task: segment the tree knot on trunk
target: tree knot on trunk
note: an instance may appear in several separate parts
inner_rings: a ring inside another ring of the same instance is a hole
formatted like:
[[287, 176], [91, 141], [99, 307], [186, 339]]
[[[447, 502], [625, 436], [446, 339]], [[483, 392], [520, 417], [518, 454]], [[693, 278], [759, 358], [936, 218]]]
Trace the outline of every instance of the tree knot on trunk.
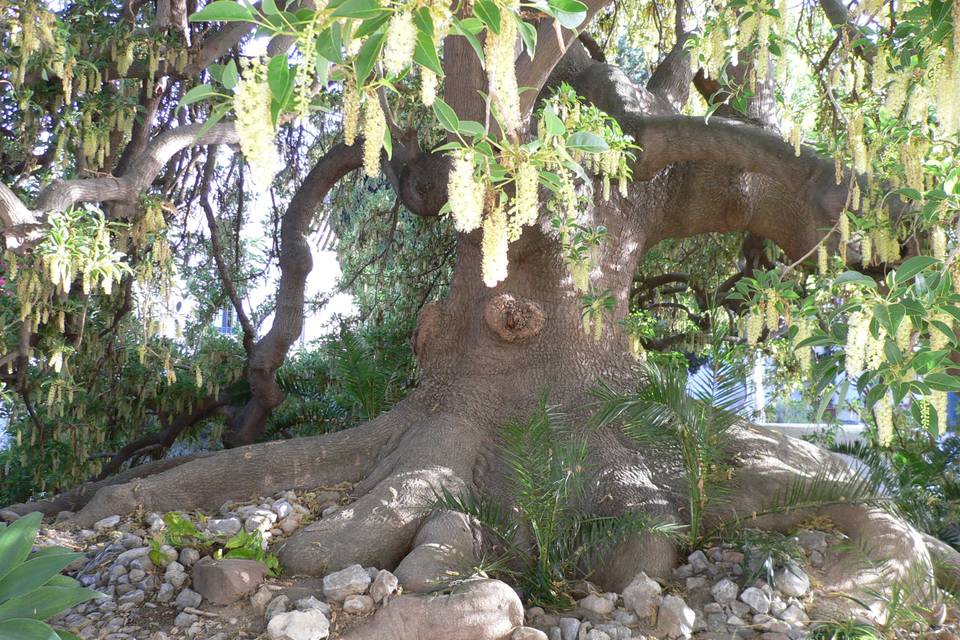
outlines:
[[534, 302], [521, 298], [516, 298], [508, 294], [502, 294], [487, 302], [484, 312], [484, 318], [488, 326], [504, 341], [510, 343], [524, 340], [536, 335], [542, 330], [544, 323], [544, 315], [540, 306]]

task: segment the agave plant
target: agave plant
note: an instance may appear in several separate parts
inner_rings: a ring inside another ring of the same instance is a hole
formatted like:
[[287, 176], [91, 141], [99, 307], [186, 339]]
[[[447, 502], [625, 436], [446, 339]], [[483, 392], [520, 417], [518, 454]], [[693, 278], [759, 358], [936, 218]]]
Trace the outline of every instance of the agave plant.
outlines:
[[103, 596], [102, 594], [83, 587], [75, 579], [59, 574], [66, 566], [83, 555], [55, 545], [32, 551], [42, 517], [40, 513], [33, 513], [19, 519], [9, 526], [0, 529], [0, 640], [73, 640], [78, 637], [67, 631], [52, 629], [45, 621], [64, 610], [86, 601]]

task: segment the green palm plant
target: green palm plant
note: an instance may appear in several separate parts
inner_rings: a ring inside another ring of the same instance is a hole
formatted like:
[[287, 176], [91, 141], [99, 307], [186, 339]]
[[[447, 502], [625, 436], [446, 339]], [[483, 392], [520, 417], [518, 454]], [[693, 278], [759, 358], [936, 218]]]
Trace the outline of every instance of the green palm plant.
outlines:
[[41, 513], [33, 513], [19, 519], [9, 526], [0, 529], [0, 640], [73, 640], [78, 637], [67, 631], [53, 629], [44, 621], [66, 609], [91, 599], [102, 597], [100, 593], [84, 588], [75, 579], [59, 574], [63, 569], [82, 555], [61, 547], [48, 547], [32, 551], [41, 520]]
[[705, 364], [701, 375], [691, 381], [685, 369], [677, 366], [648, 364], [641, 365], [641, 383], [636, 391], [622, 393], [607, 385], [602, 385], [593, 392], [600, 404], [596, 416], [599, 424], [621, 423], [626, 434], [649, 450], [660, 451], [667, 455], [678, 457], [684, 467], [690, 511], [689, 543], [694, 546], [701, 541], [704, 514], [710, 502], [721, 497], [727, 478], [725, 459], [729, 430], [741, 419], [738, 413], [742, 403], [742, 379], [735, 366], [720, 359]]
[[572, 579], [585, 575], [591, 560], [601, 555], [628, 534], [637, 532], [675, 537], [678, 527], [674, 523], [656, 520], [642, 513], [627, 513], [616, 516], [600, 516], [589, 513], [582, 507], [587, 448], [585, 440], [573, 434], [559, 415], [548, 406], [544, 397], [528, 420], [505, 425], [502, 430], [504, 458], [510, 470], [514, 501], [510, 515], [499, 506], [472, 492], [456, 494], [444, 489], [437, 494], [433, 509], [458, 511], [471, 517], [493, 535], [492, 556], [482, 563], [485, 573], [510, 576], [530, 604], [561, 609], [574, 604], [569, 592]]

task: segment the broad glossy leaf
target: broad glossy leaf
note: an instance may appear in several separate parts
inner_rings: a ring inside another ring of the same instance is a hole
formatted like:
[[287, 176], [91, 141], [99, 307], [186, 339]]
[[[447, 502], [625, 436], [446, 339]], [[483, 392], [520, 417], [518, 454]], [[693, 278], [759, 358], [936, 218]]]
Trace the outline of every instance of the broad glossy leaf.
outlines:
[[423, 31], [418, 31], [416, 41], [414, 56], [414, 61], [433, 72], [439, 77], [443, 77], [443, 69], [432, 36]]
[[582, 132], [576, 132], [567, 137], [565, 146], [569, 149], [575, 149], [591, 153], [599, 153], [605, 151], [609, 148], [608, 145], [604, 139], [592, 133], [580, 131]]
[[178, 110], [183, 107], [200, 101], [216, 93], [216, 89], [209, 85], [200, 85], [190, 89], [179, 101], [177, 107]]
[[224, 66], [220, 81], [227, 90], [232, 90], [236, 85], [239, 79], [238, 69], [234, 60], [231, 60]]
[[369, 37], [362, 46], [355, 62], [355, 66], [357, 77], [359, 83], [364, 83], [371, 73], [383, 47], [386, 35], [383, 31]]
[[37, 620], [26, 618], [18, 618], [0, 622], [0, 640], [58, 640], [58, 636], [53, 629], [43, 622]]
[[217, 21], [223, 22], [244, 21], [252, 21], [254, 17], [250, 9], [246, 6], [231, 0], [217, 0], [207, 5], [197, 12], [190, 16], [189, 21], [194, 22]]
[[37, 511], [20, 518], [0, 532], [0, 578], [4, 577], [25, 560], [29, 555], [43, 516]]
[[928, 256], [914, 256], [901, 264], [897, 269], [895, 273], [895, 278], [898, 283], [902, 283], [919, 273], [928, 267], [938, 262], [935, 258]]
[[455, 111], [444, 101], [440, 98], [436, 98], [432, 108], [441, 125], [449, 131], [455, 133], [459, 131], [459, 127], [460, 121]]
[[373, 17], [383, 10], [380, 6], [378, 0], [347, 0], [338, 5], [331, 15], [334, 17], [358, 18], [363, 19]]
[[26, 595], [17, 597], [0, 604], [0, 621], [18, 618], [32, 618], [40, 620], [45, 620], [77, 604], [96, 598], [103, 597], [100, 593], [84, 588], [77, 588], [53, 586], [43, 586]]
[[83, 554], [75, 553], [44, 554], [28, 560], [8, 573], [4, 578], [0, 579], [0, 603], [18, 596], [25, 595], [45, 584], [54, 576], [58, 574], [68, 565]]
[[500, 21], [501, 19], [500, 9], [495, 3], [490, 0], [477, 0], [474, 4], [474, 15], [478, 18], [494, 33], [499, 34], [501, 27]]

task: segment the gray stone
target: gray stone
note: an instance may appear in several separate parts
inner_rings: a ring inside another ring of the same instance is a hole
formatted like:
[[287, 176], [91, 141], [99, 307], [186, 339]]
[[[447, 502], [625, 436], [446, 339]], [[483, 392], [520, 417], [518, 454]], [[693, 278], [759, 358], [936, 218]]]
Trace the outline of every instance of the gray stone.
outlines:
[[694, 570], [691, 564], [685, 564], [673, 569], [673, 576], [679, 579], [684, 579], [689, 577], [694, 574]]
[[663, 599], [658, 611], [658, 623], [657, 627], [658, 633], [670, 638], [688, 638], [693, 634], [695, 619], [695, 613], [682, 598], [674, 595], [667, 595]]
[[184, 588], [177, 596], [175, 600], [176, 606], [182, 609], [187, 607], [194, 608], [199, 607], [202, 602], [203, 596], [196, 592], [188, 588]]
[[794, 626], [804, 626], [811, 620], [803, 609], [796, 605], [789, 605], [779, 616], [780, 619]]
[[802, 569], [795, 565], [788, 565], [777, 570], [774, 575], [774, 581], [777, 588], [783, 593], [789, 596], [800, 597], [804, 596], [809, 590], [810, 586], [810, 582], [808, 577]]
[[264, 564], [254, 560], [236, 559], [215, 560], [207, 556], [193, 565], [193, 588], [210, 602], [217, 605], [231, 604], [255, 592], [266, 577], [269, 570]]
[[744, 590], [740, 595], [740, 600], [749, 606], [754, 613], [766, 614], [769, 610], [771, 602], [771, 598], [763, 590], [753, 587]]
[[774, 597], [771, 602], [769, 613], [773, 616], [778, 616], [786, 609], [788, 605], [777, 597]]
[[373, 579], [369, 588], [369, 592], [375, 603], [379, 603], [389, 596], [397, 592], [399, 584], [398, 578], [392, 573], [386, 570], [380, 570]]
[[511, 635], [511, 640], [548, 640], [547, 634], [540, 630], [532, 627], [521, 626], [514, 629]]
[[200, 558], [200, 554], [198, 550], [188, 547], [186, 547], [182, 549], [181, 548], [178, 559], [179, 563], [185, 567], [192, 567]]
[[132, 569], [128, 575], [128, 579], [132, 582], [138, 582], [142, 580], [146, 577], [146, 572], [140, 569]]
[[267, 606], [274, 597], [274, 592], [263, 584], [250, 598], [251, 606], [258, 615], [262, 615], [266, 609]]
[[174, 547], [165, 544], [160, 547], [160, 564], [165, 567], [167, 567], [176, 561], [179, 555], [177, 551]]
[[549, 640], [563, 640], [562, 636], [562, 632], [559, 626], [555, 626], [549, 629]]
[[710, 562], [702, 550], [697, 550], [688, 556], [688, 562], [692, 567], [694, 573], [702, 573], [706, 572], [712, 567]]
[[18, 513], [8, 509], [3, 509], [5, 510], [0, 510], [0, 519], [7, 523], [12, 523], [19, 519], [20, 515]]
[[605, 632], [598, 629], [590, 629], [586, 635], [585, 640], [612, 640], [610, 635]]
[[290, 535], [300, 527], [301, 522], [300, 517], [296, 514], [294, 514], [285, 518], [278, 523], [278, 527], [284, 535]]
[[346, 597], [343, 603], [343, 611], [350, 614], [363, 615], [372, 612], [374, 608], [374, 601], [369, 595], [351, 595]]
[[150, 547], [138, 547], [136, 548], [129, 549], [119, 554], [114, 561], [115, 565], [125, 566], [129, 565], [132, 561], [147, 558], [150, 551]]
[[117, 598], [120, 605], [131, 603], [135, 606], [141, 604], [145, 601], [146, 597], [145, 593], [139, 589], [135, 589]]
[[315, 609], [307, 611], [295, 611], [278, 614], [271, 619], [267, 627], [267, 635], [270, 640], [325, 640], [329, 635], [329, 622], [326, 617], [321, 611]]
[[745, 627], [748, 623], [741, 618], [735, 615], [730, 615], [727, 619], [726, 624], [731, 626], [740, 627]]
[[242, 528], [242, 524], [238, 518], [234, 517], [219, 519], [209, 519], [206, 524], [206, 529], [212, 533], [229, 537], [239, 532]]
[[173, 572], [165, 574], [164, 578], [165, 582], [169, 583], [175, 587], [178, 588], [182, 587], [188, 579], [187, 573], [183, 572]]
[[579, 607], [586, 611], [603, 616], [607, 615], [613, 611], [615, 606], [615, 601], [596, 594], [590, 594], [579, 601]]
[[249, 517], [244, 524], [244, 528], [248, 533], [259, 532], [264, 533], [268, 531], [272, 528], [273, 522], [265, 515], [259, 513]]
[[290, 503], [285, 500], [280, 500], [272, 504], [271, 510], [276, 514], [278, 519], [283, 519], [289, 516], [293, 513], [293, 509]]
[[641, 571], [624, 590], [622, 595], [625, 607], [635, 612], [640, 619], [649, 619], [654, 615], [661, 600], [661, 586]]
[[580, 620], [568, 617], [562, 617], [559, 621], [559, 627], [562, 640], [576, 640], [581, 626]]
[[362, 594], [366, 591], [371, 582], [371, 578], [362, 566], [355, 564], [342, 570], [326, 575], [323, 580], [323, 587], [326, 600], [330, 602], [342, 602], [347, 596]]
[[296, 609], [300, 611], [307, 611], [317, 609], [321, 611], [329, 617], [330, 609], [329, 605], [313, 596], [310, 596], [299, 600], [295, 604]]
[[181, 612], [176, 617], [173, 624], [180, 629], [184, 629], [191, 626], [193, 624], [198, 621], [198, 616], [194, 614], [190, 614], [185, 612]]
[[101, 532], [115, 528], [121, 522], [121, 516], [117, 515], [111, 515], [96, 522], [93, 527], [96, 532]]
[[174, 599], [175, 590], [174, 585], [167, 583], [162, 583], [160, 586], [156, 596], [157, 601], [165, 603], [169, 602]]
[[693, 576], [686, 579], [686, 587], [687, 591], [692, 591], [692, 590], [705, 587], [707, 584], [707, 576]]
[[711, 592], [716, 602], [722, 604], [727, 604], [736, 600], [739, 590], [738, 585], [730, 579], [724, 578], [711, 587]]
[[799, 544], [807, 553], [814, 551], [824, 551], [827, 547], [827, 536], [823, 531], [811, 530], [801, 530], [797, 532], [796, 537]]
[[279, 595], [272, 600], [267, 606], [265, 610], [265, 617], [268, 621], [277, 615], [287, 612], [291, 604], [287, 595]]
[[751, 612], [750, 606], [740, 601], [736, 601], [729, 603], [728, 608], [732, 614], [742, 618], [747, 615]]

